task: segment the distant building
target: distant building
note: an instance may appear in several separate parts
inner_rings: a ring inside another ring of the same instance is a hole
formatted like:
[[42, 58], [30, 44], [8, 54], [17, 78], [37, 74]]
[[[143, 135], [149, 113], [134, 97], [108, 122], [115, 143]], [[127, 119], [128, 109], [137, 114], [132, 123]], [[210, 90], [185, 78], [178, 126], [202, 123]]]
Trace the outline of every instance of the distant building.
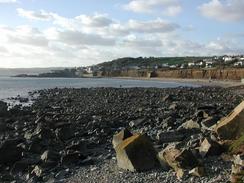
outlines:
[[168, 67], [172, 68], [176, 68], [178, 66], [174, 65], [172, 65]]
[[224, 56], [223, 58], [224, 62], [230, 62], [234, 60], [234, 58], [230, 56]]
[[206, 61], [205, 63], [205, 67], [208, 68], [212, 68], [214, 63], [212, 62], [214, 61]]
[[194, 62], [189, 62], [188, 65], [188, 67], [192, 67], [196, 65], [195, 64]]
[[236, 67], [240, 67], [244, 66], [244, 59], [243, 61], [239, 61], [234, 63], [235, 68]]

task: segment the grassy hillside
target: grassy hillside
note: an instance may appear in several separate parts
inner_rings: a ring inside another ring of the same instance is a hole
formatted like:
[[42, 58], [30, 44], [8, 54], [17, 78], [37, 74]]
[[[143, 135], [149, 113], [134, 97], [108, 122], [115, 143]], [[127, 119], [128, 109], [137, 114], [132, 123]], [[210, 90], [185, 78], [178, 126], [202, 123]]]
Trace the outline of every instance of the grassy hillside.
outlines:
[[160, 65], [168, 63], [169, 65], [182, 64], [191, 61], [195, 60], [202, 59], [202, 57], [140, 57], [136, 58], [128, 57], [124, 57], [126, 58], [121, 58], [99, 64], [97, 65], [107, 68], [118, 68], [134, 66], [146, 66], [144, 67], [151, 66]]

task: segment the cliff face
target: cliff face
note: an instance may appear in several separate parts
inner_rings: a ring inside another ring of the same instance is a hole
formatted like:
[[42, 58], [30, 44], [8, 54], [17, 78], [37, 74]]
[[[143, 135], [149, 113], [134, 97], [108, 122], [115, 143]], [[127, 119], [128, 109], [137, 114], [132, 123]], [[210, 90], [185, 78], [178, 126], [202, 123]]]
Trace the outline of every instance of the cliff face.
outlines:
[[226, 80], [224, 79], [231, 80], [241, 80], [244, 76], [244, 68], [237, 69], [233, 68], [229, 68], [225, 69], [185, 69], [165, 70], [157, 70], [156, 72], [152, 72], [145, 70], [141, 71], [133, 70], [121, 71], [117, 71], [107, 72], [103, 73], [103, 76], [108, 77], [152, 77], [173, 78], [179, 78], [200, 79], [209, 79], [209, 78], [213, 79]]
[[201, 69], [191, 69], [173, 70], [157, 71], [157, 77], [176, 78], [181, 78], [200, 79], [210, 79], [208, 78], [214, 79], [225, 80], [223, 79], [234, 80], [242, 80], [240, 79], [244, 78], [244, 69], [234, 69], [228, 68], [230, 69], [209, 69], [205, 70]]

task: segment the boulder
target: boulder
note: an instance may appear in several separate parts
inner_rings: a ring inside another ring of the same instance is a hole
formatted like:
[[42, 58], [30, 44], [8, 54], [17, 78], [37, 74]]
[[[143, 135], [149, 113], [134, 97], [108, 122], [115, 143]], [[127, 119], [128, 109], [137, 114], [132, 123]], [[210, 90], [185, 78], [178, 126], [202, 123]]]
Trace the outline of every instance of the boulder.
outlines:
[[144, 134], [136, 134], [126, 139], [122, 142], [116, 146], [115, 151], [116, 151], [117, 163], [120, 168], [131, 171], [142, 171], [151, 169], [158, 165], [157, 154], [151, 142], [148, 137]]
[[200, 129], [200, 125], [196, 122], [192, 120], [188, 120], [190, 121], [187, 121], [181, 125], [178, 129]]
[[127, 129], [123, 129], [123, 130], [113, 136], [112, 145], [113, 143], [113, 148], [114, 148], [124, 140], [134, 135]]
[[211, 156], [215, 156], [219, 155], [223, 152], [223, 148], [222, 147], [219, 143], [207, 138], [205, 138], [201, 144], [199, 148], [199, 152], [202, 157]]
[[174, 169], [176, 173], [178, 178], [182, 178], [185, 173], [184, 169], [191, 169], [198, 166], [199, 164], [198, 160], [195, 157], [190, 150], [185, 149], [181, 150], [178, 149], [173, 147], [169, 147], [171, 148], [166, 148], [161, 154], [161, 159], [163, 159], [163, 161], [166, 161], [170, 167]]
[[10, 139], [12, 140], [7, 140], [3, 142], [0, 146], [0, 164], [8, 163], [12, 163], [17, 161], [21, 159], [22, 157], [22, 155], [23, 149], [17, 145], [23, 142], [19, 139]]
[[236, 107], [229, 115], [219, 121], [214, 130], [217, 133], [220, 138], [225, 140], [236, 139], [240, 137], [244, 132], [244, 122], [243, 124], [244, 118], [244, 101]]

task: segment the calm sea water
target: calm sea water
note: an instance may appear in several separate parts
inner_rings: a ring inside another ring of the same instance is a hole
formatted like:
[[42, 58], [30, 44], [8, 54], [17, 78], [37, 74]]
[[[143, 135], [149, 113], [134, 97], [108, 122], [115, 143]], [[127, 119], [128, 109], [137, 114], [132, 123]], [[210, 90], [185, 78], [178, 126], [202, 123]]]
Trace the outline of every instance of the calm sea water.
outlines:
[[22, 97], [28, 96], [28, 92], [36, 90], [59, 87], [60, 88], [68, 87], [67, 88], [73, 87], [71, 88], [79, 88], [102, 87], [125, 87], [123, 88], [130, 87], [148, 87], [167, 88], [171, 88], [175, 87], [184, 86], [193, 87], [193, 85], [185, 83], [167, 82], [152, 80], [148, 81], [140, 80], [126, 80], [122, 79], [92, 78], [18, 78], [4, 77], [0, 77], [0, 99], [5, 99], [11, 97], [16, 97], [17, 95], [24, 96]]

